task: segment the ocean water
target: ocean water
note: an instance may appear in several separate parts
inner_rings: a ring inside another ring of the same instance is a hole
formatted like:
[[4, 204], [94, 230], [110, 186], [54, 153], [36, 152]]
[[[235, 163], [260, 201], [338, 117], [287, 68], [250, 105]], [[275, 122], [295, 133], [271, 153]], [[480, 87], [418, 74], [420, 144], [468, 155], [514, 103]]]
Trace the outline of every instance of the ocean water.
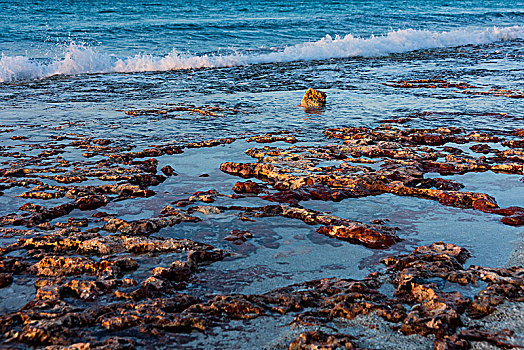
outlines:
[[[468, 130], [507, 131], [524, 127], [524, 100], [488, 95], [469, 96], [452, 89], [400, 89], [382, 85], [392, 81], [435, 78], [475, 85], [485, 89], [524, 90], [524, 1], [441, 1], [404, 0], [348, 1], [328, 0], [308, 1], [256, 0], [145, 1], [117, 0], [70, 1], [42, 0], [0, 1], [0, 124], [15, 131], [2, 135], [2, 147], [12, 144], [11, 135], [26, 135], [32, 143], [47, 142], [50, 136], [72, 133], [109, 138], [140, 149], [156, 143], [209, 139], [283, 130], [300, 131], [300, 140], [313, 142], [325, 139], [322, 132], [326, 127], [380, 125], [382, 119], [411, 117], [410, 127], [460, 126]], [[447, 207], [421, 199], [382, 196], [331, 203], [306, 203], [312, 208], [363, 221], [388, 217], [392, 226], [398, 226], [409, 243], [394, 249], [409, 250], [416, 244], [444, 240], [469, 247], [474, 253], [473, 263], [501, 266], [509, 255], [520, 229], [502, 225], [497, 216]], [[274, 224], [273, 231], [266, 233], [271, 224], [253, 224], [252, 230], [263, 232], [280, 244], [280, 250], [261, 249], [245, 259], [214, 264], [210, 270], [247, 269], [261, 263], [280, 277], [238, 282], [226, 291], [256, 292], [298, 281], [327, 276], [321, 271], [357, 278], [367, 274], [358, 267], [379, 261], [369, 249], [323, 239], [302, 224]], [[172, 162], [180, 176], [154, 189], [160, 194], [149, 199], [110, 204], [107, 210], [125, 214], [126, 220], [151, 216], [172, 200], [212, 187], [227, 193], [236, 179], [217, 170], [222, 161], [253, 161], [242, 152], [253, 145], [240, 141], [225, 148], [187, 151]], [[470, 176], [466, 178], [468, 187], [496, 195], [502, 204], [523, 206], [524, 186], [518, 177]], [[177, 227], [163, 231], [165, 236], [198, 239], [220, 246], [225, 232], [231, 231], [231, 221], [219, 217], [202, 223], [197, 227]], [[238, 112], [207, 116], [184, 113], [163, 116], [152, 113], [129, 115], [124, 110], [167, 109], [174, 104], [218, 107]], [[328, 92], [327, 108], [313, 113], [296, 106], [309, 86]], [[1, 215], [14, 212], [26, 200], [7, 196], [0, 197]], [[231, 281], [226, 280], [209, 288], [225, 288]], [[161, 166], [171, 162], [161, 158]], [[209, 178], [197, 177], [206, 172]]]
[[[508, 89], [523, 89], [522, 72], [524, 33], [524, 2], [478, 1], [374, 1], [195, 1], [91, 1], [87, 2], [42, 0], [38, 1], [0, 1], [0, 118], [14, 122], [74, 120], [78, 117], [88, 122], [96, 119], [94, 133], [102, 126], [118, 124], [123, 127], [115, 134], [160, 138], [162, 133], [150, 124], [144, 131], [144, 120], [129, 119], [115, 109], [160, 107], [166, 103], [220, 104], [224, 107], [243, 107], [244, 116], [195, 124], [195, 120], [177, 121], [176, 131], [193, 135], [195, 127], [207, 134], [265, 129], [304, 127], [304, 112], [294, 107], [305, 89], [311, 86], [328, 91], [331, 103], [322, 116], [305, 125], [308, 130], [355, 121], [362, 124], [373, 122], [378, 117], [409, 114], [431, 110], [467, 113], [453, 122], [470, 126], [477, 121], [479, 127], [502, 127], [497, 119], [475, 116], [487, 112], [522, 113], [520, 101], [483, 98], [468, 99], [445, 92], [412, 97], [414, 93], [385, 88], [379, 84], [385, 81], [434, 77]], [[515, 121], [509, 119], [505, 126], [512, 127]], [[160, 130], [170, 127], [164, 122]]]

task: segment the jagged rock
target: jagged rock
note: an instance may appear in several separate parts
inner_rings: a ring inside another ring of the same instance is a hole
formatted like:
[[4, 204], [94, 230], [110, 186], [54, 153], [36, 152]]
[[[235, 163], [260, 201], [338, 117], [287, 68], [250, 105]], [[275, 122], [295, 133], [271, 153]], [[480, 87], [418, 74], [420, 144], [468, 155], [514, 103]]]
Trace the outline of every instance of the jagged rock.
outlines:
[[190, 265], [197, 266], [201, 264], [204, 264], [222, 260], [224, 257], [224, 252], [220, 250], [217, 249], [213, 250], [192, 250], [188, 252], [187, 258]]
[[176, 261], [171, 264], [169, 268], [165, 268], [159, 267], [155, 268], [152, 272], [154, 276], [166, 279], [175, 282], [183, 282], [187, 281], [190, 277], [192, 273], [190, 266], [187, 262]]
[[91, 195], [87, 196], [78, 198], [75, 202], [75, 205], [81, 210], [93, 210], [101, 207], [106, 205], [108, 201], [106, 197], [102, 195]]
[[167, 165], [160, 169], [166, 176], [175, 176], [177, 175], [175, 171], [170, 165]]
[[327, 93], [310, 88], [305, 92], [305, 94], [300, 104], [300, 106], [308, 108], [309, 107], [321, 107], [325, 106], [326, 102], [326, 94]]
[[30, 271], [39, 276], [66, 276], [87, 274], [91, 275], [108, 276], [115, 276], [122, 271], [128, 271], [136, 269], [138, 265], [134, 259], [128, 258], [124, 258], [116, 260], [104, 260], [96, 261], [86, 258], [55, 256], [45, 256], [42, 260], [30, 267]]
[[362, 244], [363, 245], [372, 248], [386, 248], [395, 244], [399, 239], [394, 235], [390, 233], [382, 233], [357, 223], [341, 226], [337, 225], [323, 226], [318, 229], [317, 232], [340, 239]]
[[355, 337], [343, 334], [328, 334], [319, 330], [317, 331], [311, 331], [302, 333], [292, 341], [287, 350], [329, 350], [344, 349], [348, 350], [355, 349], [353, 342], [356, 338]]
[[239, 193], [249, 193], [258, 194], [263, 191], [263, 190], [260, 185], [255, 182], [251, 181], [248, 181], [244, 182], [236, 182], [232, 188], [234, 192]]

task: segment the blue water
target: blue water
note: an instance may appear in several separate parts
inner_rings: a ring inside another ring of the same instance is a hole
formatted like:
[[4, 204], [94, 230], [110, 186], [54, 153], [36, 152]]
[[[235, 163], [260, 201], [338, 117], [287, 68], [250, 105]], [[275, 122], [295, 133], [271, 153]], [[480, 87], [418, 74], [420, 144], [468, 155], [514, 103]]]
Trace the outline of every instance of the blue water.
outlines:
[[[495, 1], [441, 2], [428, 4], [424, 1], [341, 2], [337, 1], [303, 2], [271, 1], [252, 2], [236, 1], [160, 1], [156, 3], [123, 1], [58, 2], [54, 1], [8, 1], [0, 3], [0, 51], [3, 56], [0, 65], [0, 80], [5, 82], [46, 77], [52, 75], [112, 72], [162, 71], [184, 68], [214, 67], [362, 56], [377, 56], [437, 47], [454, 47], [471, 44], [488, 44], [501, 40], [523, 39], [524, 2], [514, 2], [502, 5]], [[346, 42], [332, 42], [338, 36], [346, 38]], [[394, 36], [386, 40], [380, 37], [389, 34]]]
[[524, 24], [524, 1], [503, 2], [499, 1], [376, 1], [209, 1], [102, 1], [45, 1], [0, 1], [0, 51], [7, 55], [28, 55], [32, 57], [51, 55], [57, 50], [56, 44], [83, 43], [109, 53], [120, 55], [132, 55], [140, 52], [159, 55], [167, 54], [173, 49], [194, 54], [214, 53], [220, 50], [256, 50], [282, 47], [309, 41], [316, 41], [328, 34], [344, 36], [348, 34], [363, 37], [385, 34], [390, 31], [400, 29], [412, 29], [438, 31], [520, 25]]
[[[430, 78], [435, 77], [483, 86], [523, 90], [524, 1], [505, 2], [495, 1], [373, 1], [195, 1], [42, 1], [0, 1], [0, 120], [4, 125], [43, 124], [55, 126], [65, 121], [87, 123], [89, 134], [131, 138], [138, 145], [160, 140], [171, 140], [173, 130], [181, 137], [219, 137], [247, 132], [298, 128], [315, 136], [325, 127], [345, 125], [374, 125], [383, 118], [411, 116], [430, 111], [451, 113], [414, 118], [413, 126], [433, 126], [445, 123], [463, 127], [510, 130], [522, 124], [523, 107], [520, 100], [483, 96], [472, 97], [445, 90], [404, 90], [384, 87], [381, 83], [392, 80]], [[211, 105], [239, 109], [243, 113], [219, 118], [186, 118], [155, 120], [151, 116], [129, 117], [121, 111], [126, 109], [163, 108], [168, 103]], [[329, 98], [328, 106], [320, 116], [311, 117], [296, 105], [307, 87], [327, 90]], [[507, 113], [504, 123], [484, 113]]]
[[[311, 86], [328, 90], [331, 102], [322, 119], [315, 126], [308, 122], [307, 129], [336, 125], [346, 121], [371, 122], [378, 117], [409, 114], [434, 109], [475, 113], [498, 112], [520, 115], [522, 111], [519, 101], [479, 97], [471, 100], [445, 91], [435, 94], [415, 93], [419, 97], [414, 103], [413, 92], [381, 88], [380, 83], [389, 80], [438, 77], [512, 89], [522, 89], [522, 64], [524, 29], [524, 2], [476, 1], [457, 2], [395, 1], [298, 1], [199, 1], [195, 2], [175, 1], [42, 1], [0, 1], [0, 117], [7, 121], [52, 120], [57, 122], [77, 116], [89, 120], [96, 118], [108, 123], [123, 125], [125, 133], [151, 137], [151, 130], [129, 129], [121, 113], [114, 113], [115, 109], [160, 107], [165, 103], [217, 103], [230, 107], [246, 105], [245, 124], [264, 124], [266, 129], [284, 126], [279, 115], [284, 114], [289, 127], [302, 127], [303, 112], [293, 107], [305, 88]], [[226, 118], [210, 129], [210, 122], [200, 126], [207, 134], [212, 130], [238, 131], [239, 124], [232, 125]], [[482, 118], [478, 126], [501, 127], [499, 121]], [[177, 131], [193, 132], [194, 125], [177, 122]], [[454, 121], [469, 125], [477, 119], [473, 114]], [[513, 127], [512, 119], [504, 126]]]

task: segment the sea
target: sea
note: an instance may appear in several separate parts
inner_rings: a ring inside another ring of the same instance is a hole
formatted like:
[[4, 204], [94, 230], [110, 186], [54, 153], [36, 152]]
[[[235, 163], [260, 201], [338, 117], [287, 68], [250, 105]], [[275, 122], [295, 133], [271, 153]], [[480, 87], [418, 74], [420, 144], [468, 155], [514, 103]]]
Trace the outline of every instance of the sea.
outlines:
[[[301, 1], [262, 0], [258, 1], [214, 0], [187, 1], [167, 0], [145, 1], [115, 0], [69, 1], [37, 0], [1, 0], [0, 7], [0, 122], [9, 123], [84, 121], [92, 133], [134, 138], [138, 142], [171, 138], [173, 133], [214, 137], [242, 132], [298, 129], [314, 130], [343, 124], [368, 125], [386, 117], [401, 117], [418, 112], [437, 111], [460, 112], [460, 117], [449, 116], [450, 122], [459, 126], [486, 128], [513, 128], [523, 120], [500, 120], [495, 117], [477, 116], [486, 113], [523, 114], [521, 100], [460, 96], [452, 93], [431, 94], [393, 89], [381, 85], [389, 81], [436, 78], [511, 90], [523, 88], [524, 1], [429, 1], [415, 0], [341, 1], [335, 0]], [[216, 120], [196, 121], [192, 119], [153, 124], [148, 120], [126, 117], [118, 110], [159, 108], [168, 103], [219, 106], [238, 109], [246, 113]], [[328, 92], [329, 104], [321, 117], [309, 118], [296, 106], [309, 86]], [[422, 117], [420, 124], [439, 125], [445, 116], [437, 120]]]
[[[285, 131], [297, 134], [302, 144], [327, 142], [323, 133], [326, 128], [349, 126], [377, 127], [386, 119], [410, 118], [409, 128], [461, 127], [468, 131], [507, 132], [524, 127], [524, 100], [490, 94], [468, 95], [454, 89], [404, 89], [391, 86], [394, 82], [428, 79], [471, 84], [486, 91], [503, 90], [524, 94], [524, 1], [468, 0], [374, 0], [295, 0], [132, 0], [0, 0], [0, 128], [14, 130], [2, 136], [1, 147], [23, 147], [10, 137], [18, 134], [29, 138], [26, 144], [46, 143], [53, 137], [67, 134], [109, 139], [137, 150], [160, 144], [236, 137], [240, 140], [223, 147], [188, 150], [176, 157], [160, 159], [160, 165], [171, 164], [179, 175], [154, 188], [156, 197], [111, 203], [104, 209], [128, 220], [152, 217], [173, 200], [186, 198], [196, 191], [213, 189], [226, 193], [238, 179], [219, 171], [221, 161], [254, 161], [244, 153], [246, 148], [263, 146], [245, 143], [243, 136]], [[522, 237], [522, 229], [501, 224], [499, 216], [440, 205], [434, 201], [389, 195], [348, 199], [338, 203], [306, 202], [303, 206], [362, 222], [385, 218], [389, 226], [397, 227], [404, 242], [382, 253], [322, 236], [301, 222], [263, 220], [254, 227], [253, 252], [237, 252], [239, 258], [215, 263], [207, 268], [208, 280], [199, 287], [210, 293], [260, 293], [292, 283], [327, 277], [361, 278], [377, 268], [379, 259], [390, 252], [409, 252], [416, 246], [442, 240], [469, 248], [473, 255], [468, 263], [503, 267]], [[449, 176], [466, 185], [465, 189], [493, 195], [501, 207], [524, 204], [523, 176], [488, 173]], [[164, 229], [159, 236], [191, 239], [229, 250], [223, 239], [232, 229], [241, 229], [225, 214], [196, 224], [186, 224]], [[327, 93], [327, 107], [313, 112], [298, 106], [305, 91], [311, 87]], [[26, 200], [7, 193], [0, 197], [0, 216], [15, 212]], [[215, 108], [213, 116], [196, 113], [157, 113], [177, 106], [188, 108]], [[81, 161], [82, 155], [67, 147], [63, 157]]]

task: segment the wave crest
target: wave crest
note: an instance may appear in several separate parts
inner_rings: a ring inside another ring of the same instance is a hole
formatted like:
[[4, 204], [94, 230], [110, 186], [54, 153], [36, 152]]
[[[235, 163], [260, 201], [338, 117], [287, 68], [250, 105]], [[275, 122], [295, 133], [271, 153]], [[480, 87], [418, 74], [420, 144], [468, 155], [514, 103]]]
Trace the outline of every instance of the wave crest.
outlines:
[[481, 45], [503, 40], [524, 39], [524, 26], [514, 26], [502, 28], [493, 27], [480, 30], [462, 29], [440, 32], [409, 29], [393, 31], [381, 36], [372, 36], [368, 38], [359, 38], [349, 34], [343, 37], [337, 36], [333, 38], [329, 35], [315, 42], [308, 42], [286, 47], [279, 51], [263, 54], [198, 55], [182, 54], [174, 50], [165, 56], [158, 56], [150, 54], [141, 54], [121, 58], [99, 52], [91, 47], [73, 44], [66, 47], [61, 57], [57, 57], [47, 62], [43, 62], [24, 56], [0, 56], [0, 82], [9, 82], [23, 80], [44, 78], [56, 75], [70, 75], [92, 73], [138, 72], [241, 66], [251, 64], [274, 63], [307, 60], [315, 60], [361, 56], [381, 56], [418, 50], [473, 45]]

